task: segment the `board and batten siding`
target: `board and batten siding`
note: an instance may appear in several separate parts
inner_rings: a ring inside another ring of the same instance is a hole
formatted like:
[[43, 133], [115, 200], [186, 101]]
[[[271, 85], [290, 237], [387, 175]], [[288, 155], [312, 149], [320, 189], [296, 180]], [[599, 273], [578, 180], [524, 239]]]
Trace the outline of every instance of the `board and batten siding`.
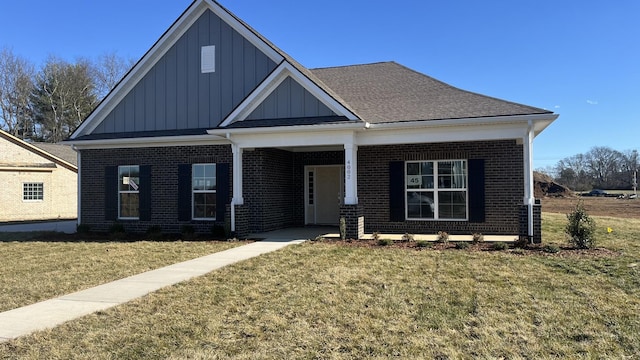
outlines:
[[[96, 134], [186, 129], [214, 128], [278, 65], [211, 11], [206, 11], [168, 51], [127, 95], [92, 133]], [[215, 72], [201, 74], [201, 47], [215, 45]]]
[[247, 120], [273, 119], [292, 118], [330, 116], [337, 115], [302, 86], [290, 77], [287, 77], [247, 118]]

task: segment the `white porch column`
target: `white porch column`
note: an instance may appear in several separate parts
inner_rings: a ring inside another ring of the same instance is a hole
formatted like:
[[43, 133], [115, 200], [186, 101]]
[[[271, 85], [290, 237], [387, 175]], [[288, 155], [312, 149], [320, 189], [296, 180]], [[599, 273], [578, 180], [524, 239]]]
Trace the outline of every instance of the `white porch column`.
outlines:
[[244, 201], [243, 198], [242, 159], [243, 149], [236, 144], [232, 143], [232, 153], [233, 157], [232, 172], [232, 189], [233, 195], [230, 206], [231, 216], [231, 231], [236, 231], [235, 220], [235, 205], [243, 205]]
[[534, 231], [533, 207], [535, 202], [534, 191], [533, 166], [533, 145], [534, 133], [532, 121], [530, 119], [527, 132], [523, 139], [524, 155], [524, 184], [525, 188], [524, 195], [524, 203], [527, 207], [528, 219], [528, 236], [533, 239]]
[[348, 144], [344, 144], [345, 164], [345, 192], [344, 205], [358, 205], [357, 190], [357, 145], [350, 143]]

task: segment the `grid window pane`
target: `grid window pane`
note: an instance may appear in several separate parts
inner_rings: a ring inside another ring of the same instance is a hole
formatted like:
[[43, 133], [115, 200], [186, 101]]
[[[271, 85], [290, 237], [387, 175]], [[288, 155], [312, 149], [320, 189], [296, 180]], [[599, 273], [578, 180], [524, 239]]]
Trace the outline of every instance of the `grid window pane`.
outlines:
[[43, 200], [44, 196], [44, 188], [43, 183], [23, 183], [23, 200], [32, 201]]
[[192, 217], [195, 219], [215, 220], [216, 216], [216, 190], [217, 186], [216, 173], [216, 164], [194, 164], [192, 174], [192, 196], [193, 202]]
[[433, 219], [454, 220], [467, 218], [467, 160], [444, 160], [442, 161], [414, 161], [406, 163], [406, 195], [407, 219]]
[[119, 218], [139, 218], [139, 191], [140, 187], [139, 166], [137, 165], [118, 166], [119, 208]]

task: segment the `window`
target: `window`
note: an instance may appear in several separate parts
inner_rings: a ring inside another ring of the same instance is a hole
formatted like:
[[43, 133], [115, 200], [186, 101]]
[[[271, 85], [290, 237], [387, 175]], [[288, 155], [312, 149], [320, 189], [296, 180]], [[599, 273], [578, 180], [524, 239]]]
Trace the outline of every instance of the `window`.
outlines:
[[192, 202], [193, 206], [192, 211], [192, 218], [198, 220], [216, 220], [216, 164], [194, 164], [192, 170]]
[[449, 161], [425, 161], [407, 162], [405, 171], [406, 177], [406, 219], [459, 220], [464, 220], [468, 219], [467, 210], [467, 160], [451, 160]]
[[128, 166], [118, 166], [118, 187], [119, 195], [118, 200], [119, 218], [124, 219], [139, 219], [139, 202], [140, 170], [138, 165], [130, 165]]
[[44, 189], [43, 183], [23, 183], [23, 201], [43, 201]]

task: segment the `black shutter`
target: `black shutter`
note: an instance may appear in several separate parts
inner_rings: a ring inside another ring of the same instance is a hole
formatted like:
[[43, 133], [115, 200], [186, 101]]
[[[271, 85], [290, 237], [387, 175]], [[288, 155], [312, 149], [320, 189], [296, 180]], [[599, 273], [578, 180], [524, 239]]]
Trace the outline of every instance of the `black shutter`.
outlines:
[[217, 163], [216, 166], [216, 182], [217, 180], [216, 189], [216, 221], [225, 221], [226, 206], [229, 202], [230, 194], [230, 183], [229, 179], [230, 175], [230, 167], [228, 163]]
[[404, 172], [405, 167], [403, 161], [391, 161], [389, 167], [389, 195], [390, 221], [405, 221], [405, 179]]
[[469, 222], [474, 222], [476, 223], [485, 222], [485, 161], [482, 159], [471, 159], [468, 161], [469, 183], [468, 189], [469, 203]]
[[117, 220], [118, 214], [118, 166], [106, 166], [105, 169], [104, 204], [105, 216], [105, 220], [113, 221]]
[[140, 166], [140, 179], [139, 202], [139, 220], [144, 221], [151, 221], [151, 197], [152, 191], [151, 170], [151, 166], [146, 165], [144, 166]]
[[192, 192], [192, 186], [191, 182], [192, 172], [192, 164], [180, 164], [178, 167], [178, 221], [187, 221], [191, 220], [192, 214], [192, 200], [191, 196]]

